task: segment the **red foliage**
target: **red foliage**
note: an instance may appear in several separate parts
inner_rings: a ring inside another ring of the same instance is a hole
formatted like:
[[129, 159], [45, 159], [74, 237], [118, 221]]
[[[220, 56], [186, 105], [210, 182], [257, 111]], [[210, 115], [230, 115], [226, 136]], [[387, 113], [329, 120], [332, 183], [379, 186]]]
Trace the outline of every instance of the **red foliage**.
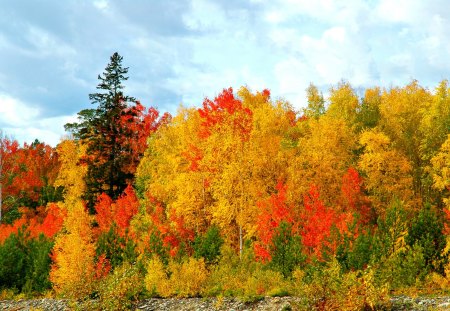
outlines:
[[317, 186], [311, 185], [307, 195], [304, 196], [304, 211], [302, 217], [302, 241], [308, 255], [321, 259], [324, 248], [331, 252], [335, 252], [338, 241], [333, 240], [331, 236], [333, 226], [341, 233], [348, 231], [347, 224], [352, 222], [352, 215], [347, 213], [337, 213], [334, 209], [326, 207], [320, 198], [320, 194]]
[[[39, 200], [42, 187], [48, 185], [52, 185], [58, 173], [59, 165], [57, 154], [53, 148], [42, 143], [35, 143], [31, 145], [25, 144], [21, 149], [16, 141], [11, 141], [7, 139], [0, 139], [0, 146], [1, 160], [0, 167], [1, 171], [0, 178], [0, 183], [2, 183], [2, 193], [4, 197], [9, 196], [14, 197], [16, 202], [25, 199], [24, 201], [31, 201], [36, 204]], [[6, 203], [2, 210], [7, 210], [9, 207]]]
[[65, 210], [62, 210], [56, 203], [50, 203], [46, 208], [42, 207], [39, 207], [35, 210], [27, 208], [21, 208], [22, 217], [16, 220], [12, 225], [4, 224], [0, 225], [0, 244], [11, 234], [17, 234], [19, 229], [24, 228], [30, 233], [29, 238], [34, 238], [42, 234], [49, 238], [53, 237], [62, 229], [64, 220], [66, 216]]
[[[32, 235], [40, 235], [38, 234], [43, 233], [46, 237], [51, 238], [62, 229], [64, 220], [66, 216], [66, 210], [61, 209], [56, 203], [50, 203], [47, 207], [46, 211], [46, 215], [44, 219], [41, 224], [37, 225], [32, 231], [31, 229]], [[33, 233], [34, 230], [34, 234]]]
[[137, 197], [132, 186], [128, 185], [124, 192], [116, 201], [113, 210], [114, 220], [115, 222], [121, 230], [123, 232], [129, 227], [132, 217], [137, 214], [138, 210], [139, 204]]
[[221, 132], [223, 127], [224, 128], [228, 126], [232, 128], [233, 133], [239, 137], [243, 142], [249, 139], [251, 128], [252, 130], [252, 113], [250, 109], [243, 107], [242, 102], [234, 96], [232, 87], [224, 90], [212, 101], [206, 98], [203, 103], [203, 108], [198, 110], [199, 114], [202, 119], [201, 128], [198, 135], [202, 138], [208, 138], [213, 132]]
[[317, 186], [311, 185], [307, 195], [304, 196], [304, 202], [305, 208], [303, 218], [302, 239], [304, 246], [308, 249], [310, 254], [315, 254], [319, 259], [321, 256], [322, 245], [326, 238], [330, 235], [330, 231], [334, 221], [335, 215], [334, 211], [332, 209], [326, 208], [321, 199]]
[[107, 232], [112, 224], [114, 220], [113, 217], [112, 207], [113, 201], [107, 194], [103, 193], [97, 198], [97, 201], [94, 208], [95, 208], [96, 213], [95, 218], [99, 228], [100, 233], [101, 232]]
[[199, 163], [203, 157], [203, 155], [202, 150], [194, 145], [190, 144], [188, 150], [182, 153], [182, 156], [190, 163], [189, 170], [194, 172], [199, 170]]
[[148, 137], [158, 129], [161, 125], [169, 123], [172, 116], [168, 113], [166, 113], [159, 119], [159, 111], [151, 106], [147, 111], [144, 107], [138, 100], [135, 105], [128, 107], [122, 111], [120, 122], [121, 127], [127, 132], [120, 137], [123, 141], [120, 142], [121, 146], [129, 152], [130, 157], [127, 169], [130, 173], [134, 174], [141, 158], [148, 146], [147, 141]]
[[[294, 221], [294, 218], [292, 214], [292, 208], [287, 205], [287, 186], [280, 181], [279, 181], [276, 187], [277, 193], [272, 194], [268, 199], [257, 202], [257, 206], [261, 210], [257, 220], [257, 231], [258, 241], [255, 245], [254, 249], [257, 259], [265, 262], [271, 260], [271, 256], [269, 251], [272, 240], [276, 230], [283, 221], [293, 225]], [[293, 226], [293, 230], [296, 231], [297, 226]]]
[[194, 237], [194, 232], [190, 230], [185, 227], [184, 218], [173, 213], [167, 217], [166, 213], [161, 203], [156, 201], [152, 196], [149, 196], [151, 199], [153, 207], [149, 212], [154, 228], [149, 229], [151, 230], [156, 229], [156, 231], [163, 242], [163, 246], [169, 248], [169, 255], [173, 257], [177, 255], [180, 249], [181, 243], [184, 241], [193, 241]]
[[374, 216], [371, 210], [370, 206], [369, 201], [366, 197], [363, 192], [363, 181], [358, 172], [352, 167], [350, 167], [342, 179], [341, 194], [342, 192], [342, 203], [344, 212], [348, 211], [349, 212], [356, 213], [357, 218], [359, 219], [359, 223], [364, 225], [370, 222], [370, 221]]
[[107, 276], [111, 269], [111, 265], [109, 261], [106, 257], [106, 254], [101, 254], [98, 259], [95, 267], [95, 278], [98, 280], [103, 278], [106, 276]]
[[95, 217], [98, 225], [98, 229], [99, 233], [106, 232], [108, 231], [114, 222], [119, 228], [119, 234], [124, 235], [130, 225], [130, 222], [133, 216], [137, 214], [139, 206], [139, 202], [132, 186], [128, 185], [123, 194], [114, 202], [105, 192], [98, 197], [95, 207], [96, 213]]

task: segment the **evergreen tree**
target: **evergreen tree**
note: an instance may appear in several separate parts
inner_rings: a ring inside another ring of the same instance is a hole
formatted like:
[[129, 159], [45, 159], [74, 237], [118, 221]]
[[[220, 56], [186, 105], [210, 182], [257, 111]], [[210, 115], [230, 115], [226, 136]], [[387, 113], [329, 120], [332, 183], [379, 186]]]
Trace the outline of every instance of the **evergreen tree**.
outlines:
[[87, 144], [87, 155], [83, 160], [88, 166], [88, 171], [86, 177], [87, 190], [85, 196], [91, 209], [99, 193], [105, 192], [115, 200], [126, 187], [128, 182], [132, 179], [133, 175], [123, 168], [131, 156], [122, 146], [125, 138], [131, 136], [130, 130], [121, 121], [125, 114], [132, 113], [127, 104], [135, 102], [135, 98], [123, 94], [124, 87], [122, 82], [127, 80], [128, 67], [122, 67], [122, 57], [116, 52], [111, 56], [110, 61], [103, 74], [98, 76], [99, 83], [97, 89], [101, 91], [89, 95], [92, 104], [98, 104], [97, 108], [81, 110], [78, 114], [79, 122], [66, 124], [65, 129], [73, 133], [75, 139]]

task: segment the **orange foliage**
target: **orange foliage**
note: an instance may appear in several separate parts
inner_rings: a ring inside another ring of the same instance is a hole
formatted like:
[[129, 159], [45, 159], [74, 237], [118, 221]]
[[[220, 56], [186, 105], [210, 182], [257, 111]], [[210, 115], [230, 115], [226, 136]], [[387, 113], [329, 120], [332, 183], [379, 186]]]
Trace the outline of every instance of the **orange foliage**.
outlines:
[[351, 214], [339, 213], [333, 208], [326, 207], [320, 197], [319, 189], [315, 185], [311, 185], [308, 192], [304, 197], [304, 211], [302, 217], [302, 228], [301, 233], [302, 237], [302, 241], [308, 255], [312, 255], [321, 260], [323, 251], [326, 249], [333, 252], [337, 249], [336, 241], [331, 241], [331, 233], [334, 226], [340, 233], [348, 230], [346, 224], [352, 222], [352, 218]]
[[25, 228], [30, 232], [29, 238], [34, 238], [42, 234], [49, 238], [53, 237], [61, 230], [67, 212], [54, 203], [50, 203], [47, 207], [39, 207], [35, 210], [27, 208], [22, 208], [22, 217], [16, 220], [12, 225], [6, 224], [0, 224], [0, 243], [1, 243], [12, 234], [17, 234], [19, 229]]
[[107, 232], [113, 223], [117, 224], [119, 230], [119, 234], [123, 236], [129, 227], [131, 219], [138, 212], [139, 202], [132, 186], [128, 185], [124, 192], [115, 202], [105, 193], [101, 194], [98, 198], [95, 207], [96, 213], [95, 218], [98, 225], [98, 233]]
[[95, 206], [96, 215], [95, 216], [96, 221], [99, 227], [100, 232], [107, 232], [112, 224], [113, 222], [113, 217], [112, 208], [113, 201], [107, 194], [103, 193], [97, 198], [97, 202]]
[[193, 241], [194, 237], [194, 232], [186, 228], [183, 216], [179, 216], [173, 211], [168, 217], [161, 203], [156, 201], [155, 199], [149, 196], [152, 200], [153, 205], [154, 203], [153, 211], [149, 213], [152, 223], [163, 243], [163, 246], [169, 248], [169, 253], [173, 258], [179, 252], [180, 248], [182, 242], [189, 241]]
[[365, 224], [369, 223], [375, 216], [370, 207], [369, 199], [364, 195], [363, 190], [363, 180], [360, 176], [358, 172], [351, 166], [344, 175], [342, 179], [342, 184], [341, 188], [342, 196], [342, 207], [344, 212], [348, 211], [349, 212], [356, 213], [360, 223]]
[[[285, 221], [290, 224], [293, 224], [294, 220], [292, 213], [292, 207], [287, 205], [287, 186], [280, 181], [279, 181], [276, 187], [277, 193], [272, 194], [268, 199], [256, 202], [260, 212], [257, 222], [257, 235], [259, 240], [254, 247], [255, 254], [258, 259], [264, 262], [272, 260], [269, 250], [274, 235], [281, 222]], [[297, 226], [293, 226], [293, 230], [295, 230]]]
[[95, 268], [95, 278], [97, 279], [101, 279], [108, 275], [108, 274], [111, 270], [111, 265], [109, 261], [106, 257], [106, 254], [101, 254], [98, 259]]
[[206, 98], [203, 103], [203, 108], [198, 110], [199, 114], [202, 119], [201, 127], [199, 131], [199, 136], [202, 138], [206, 138], [212, 134], [212, 132], [221, 132], [221, 127], [223, 124], [227, 124], [231, 125], [233, 132], [239, 136], [241, 140], [245, 141], [249, 139], [252, 126], [252, 111], [248, 108], [243, 107], [242, 102], [234, 96], [232, 87], [223, 90], [213, 101]]

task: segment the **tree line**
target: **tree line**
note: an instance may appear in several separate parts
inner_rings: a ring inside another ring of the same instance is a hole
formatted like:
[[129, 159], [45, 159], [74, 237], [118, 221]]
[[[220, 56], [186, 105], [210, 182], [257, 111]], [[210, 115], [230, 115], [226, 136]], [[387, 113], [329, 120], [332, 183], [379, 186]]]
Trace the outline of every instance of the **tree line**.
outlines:
[[0, 145], [1, 224], [0, 229], [0, 286], [4, 293], [41, 293], [49, 290], [56, 295], [78, 299], [85, 297], [98, 298], [99, 308], [127, 308], [132, 300], [147, 296], [236, 296], [251, 300], [264, 295], [302, 295], [307, 297], [305, 308], [332, 309], [337, 306], [373, 308], [393, 290], [400, 291], [422, 288], [433, 290], [447, 289], [449, 268], [447, 248], [450, 201], [450, 87], [445, 79], [431, 92], [414, 80], [404, 87], [370, 88], [359, 98], [349, 83], [342, 81], [331, 88], [327, 99], [312, 83], [306, 90], [308, 106], [297, 112], [286, 100], [273, 98], [269, 90], [252, 91], [246, 87], [225, 89], [213, 99], [205, 99], [200, 108], [180, 107], [176, 115], [160, 114], [156, 108], [146, 108], [133, 97], [123, 94], [128, 68], [122, 66], [122, 57], [116, 52], [99, 78], [98, 92], [88, 96], [95, 108], [79, 111], [77, 122], [64, 126], [71, 136], [53, 148], [39, 141], [21, 146], [12, 139], [2, 137]]

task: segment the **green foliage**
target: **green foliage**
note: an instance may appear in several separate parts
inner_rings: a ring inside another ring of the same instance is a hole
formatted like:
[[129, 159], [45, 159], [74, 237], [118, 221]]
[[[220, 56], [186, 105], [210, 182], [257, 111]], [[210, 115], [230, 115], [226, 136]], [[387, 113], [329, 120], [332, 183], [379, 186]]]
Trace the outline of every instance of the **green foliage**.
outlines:
[[405, 247], [405, 243], [404, 239], [407, 232], [407, 223], [406, 212], [401, 201], [397, 200], [394, 200], [386, 211], [385, 217], [379, 217], [377, 224], [378, 224], [378, 229], [376, 233], [376, 238], [375, 242], [376, 252], [374, 252], [375, 260], [379, 260], [383, 257], [389, 257]]
[[381, 259], [376, 266], [376, 282], [381, 285], [384, 285], [391, 289], [404, 289], [418, 284], [418, 282], [422, 281], [426, 274], [425, 266], [425, 262], [421, 247], [416, 245], [412, 248], [405, 248], [387, 257]]
[[41, 234], [38, 238], [32, 239], [28, 241], [27, 273], [26, 274], [24, 287], [27, 289], [27, 292], [43, 292], [51, 288], [51, 283], [49, 280], [49, 276], [51, 261], [50, 254], [54, 243], [43, 235]]
[[15, 221], [21, 217], [21, 214], [18, 207], [20, 207], [16, 204], [13, 204], [2, 216], [1, 223], [8, 224], [13, 224], [14, 222]]
[[39, 292], [43, 292], [51, 287], [49, 280], [50, 262], [50, 252], [53, 245], [51, 241], [42, 235], [34, 239], [30, 239], [27, 232], [21, 229], [17, 234], [11, 234], [0, 247], [0, 288], [14, 288], [29, 293], [34, 291]]
[[3, 288], [14, 288], [21, 289], [24, 284], [26, 265], [26, 242], [23, 231], [19, 230], [18, 234], [12, 234], [8, 237], [0, 248], [0, 283]]
[[220, 250], [222, 246], [224, 241], [220, 234], [220, 231], [218, 227], [213, 225], [207, 231], [203, 236], [198, 235], [195, 239], [193, 244], [194, 254], [195, 259], [200, 257], [204, 258], [205, 262], [209, 264], [215, 263], [218, 259], [220, 255]]
[[292, 235], [291, 225], [283, 221], [277, 229], [272, 241], [273, 242], [270, 248], [270, 252], [272, 256], [272, 259], [269, 266], [276, 271], [280, 272], [285, 278], [290, 277], [295, 268], [297, 267], [306, 260], [306, 256], [302, 253], [300, 237]]
[[121, 236], [118, 231], [117, 225], [113, 224], [108, 232], [105, 232], [101, 234], [97, 241], [96, 248], [96, 256], [97, 258], [103, 254], [105, 254], [106, 258], [110, 263], [112, 268], [119, 266], [126, 261], [131, 263], [136, 261], [137, 255], [135, 249], [135, 243], [131, 239], [126, 236]]
[[124, 95], [122, 91], [124, 87], [122, 83], [128, 79], [127, 74], [128, 68], [122, 66], [122, 57], [116, 52], [111, 56], [110, 61], [103, 74], [98, 76], [99, 83], [97, 87], [101, 92], [90, 94], [89, 98], [93, 104], [98, 104], [97, 108], [81, 110], [78, 114], [79, 122], [66, 124], [65, 129], [73, 133], [74, 137], [88, 144], [87, 154], [90, 156], [84, 159], [88, 166], [86, 181], [87, 189], [85, 196], [92, 208], [98, 195], [105, 191], [111, 198], [116, 199], [122, 193], [133, 176], [123, 168], [130, 160], [130, 154], [121, 148], [123, 138], [131, 133], [121, 124], [120, 119], [123, 112], [127, 107], [127, 102], [134, 102], [135, 98]]
[[336, 258], [345, 271], [354, 270], [361, 270], [367, 267], [371, 260], [373, 256], [374, 250], [375, 238], [372, 232], [369, 231], [367, 232], [360, 233], [354, 241], [350, 241], [346, 240], [344, 243], [340, 244], [337, 250], [336, 254]]
[[448, 254], [444, 254], [444, 250], [446, 247], [446, 239], [443, 231], [444, 227], [443, 218], [438, 216], [436, 212], [432, 210], [430, 204], [425, 204], [424, 208], [420, 210], [417, 216], [413, 219], [408, 231], [408, 234], [405, 239], [406, 243], [410, 246], [418, 245], [422, 249], [423, 257], [425, 261], [425, 265], [428, 271], [435, 271], [443, 275], [445, 265], [448, 260]]

